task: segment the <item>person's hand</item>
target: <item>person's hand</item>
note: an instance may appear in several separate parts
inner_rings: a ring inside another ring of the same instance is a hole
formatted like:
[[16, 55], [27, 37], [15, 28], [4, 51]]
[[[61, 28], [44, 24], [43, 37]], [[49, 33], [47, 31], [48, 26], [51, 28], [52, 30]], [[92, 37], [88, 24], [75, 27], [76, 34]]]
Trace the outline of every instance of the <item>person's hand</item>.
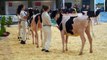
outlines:
[[58, 24], [56, 27], [59, 29], [59, 28]]

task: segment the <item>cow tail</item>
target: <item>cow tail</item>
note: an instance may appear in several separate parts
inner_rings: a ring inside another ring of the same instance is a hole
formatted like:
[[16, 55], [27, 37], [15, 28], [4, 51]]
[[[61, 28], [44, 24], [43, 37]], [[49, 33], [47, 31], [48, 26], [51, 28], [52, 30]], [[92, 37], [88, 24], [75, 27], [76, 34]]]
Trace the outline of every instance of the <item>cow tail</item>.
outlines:
[[88, 17], [90, 28], [91, 33], [94, 38], [95, 38], [95, 35], [93, 30], [92, 19], [91, 21], [90, 17]]
[[42, 24], [42, 14], [40, 14], [40, 21]]

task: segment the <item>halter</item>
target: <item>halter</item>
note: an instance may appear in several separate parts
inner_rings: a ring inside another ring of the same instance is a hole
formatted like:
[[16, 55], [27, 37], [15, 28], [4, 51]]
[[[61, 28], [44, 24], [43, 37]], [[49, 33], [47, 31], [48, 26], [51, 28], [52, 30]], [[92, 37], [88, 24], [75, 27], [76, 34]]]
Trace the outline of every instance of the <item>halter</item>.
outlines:
[[62, 22], [62, 20], [58, 26], [60, 27], [60, 26]]
[[33, 16], [32, 15], [30, 19], [27, 19], [28, 26], [30, 26], [30, 20], [31, 20]]
[[[57, 26], [58, 30], [61, 25], [62, 21], [61, 21], [59, 25], [58, 25], [56, 21], [55, 21], [58, 27]], [[54, 18], [54, 20], [55, 20], [55, 19]]]

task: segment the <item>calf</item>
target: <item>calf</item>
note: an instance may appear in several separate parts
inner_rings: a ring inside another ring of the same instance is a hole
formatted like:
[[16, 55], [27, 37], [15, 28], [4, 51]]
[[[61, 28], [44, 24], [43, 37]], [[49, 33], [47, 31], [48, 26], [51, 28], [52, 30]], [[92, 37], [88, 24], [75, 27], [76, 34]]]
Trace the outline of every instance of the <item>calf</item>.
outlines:
[[86, 41], [85, 34], [85, 32], [87, 36], [90, 44], [90, 52], [91, 54], [93, 52], [92, 47], [92, 38], [90, 32], [90, 22], [91, 24], [90, 20], [91, 22], [90, 17], [94, 17], [95, 16], [94, 12], [90, 11], [91, 12], [87, 12], [87, 15], [77, 16], [78, 15], [71, 16], [69, 15], [67, 16], [58, 12], [59, 11], [53, 11], [51, 14], [51, 18], [56, 20], [56, 21], [58, 25], [58, 27], [61, 33], [62, 42], [63, 48], [63, 53], [66, 49], [66, 52], [68, 50], [67, 46], [68, 42], [68, 37], [71, 35], [76, 36], [80, 36], [82, 42], [82, 46], [80, 50], [79, 55], [82, 55], [83, 53], [84, 46]]

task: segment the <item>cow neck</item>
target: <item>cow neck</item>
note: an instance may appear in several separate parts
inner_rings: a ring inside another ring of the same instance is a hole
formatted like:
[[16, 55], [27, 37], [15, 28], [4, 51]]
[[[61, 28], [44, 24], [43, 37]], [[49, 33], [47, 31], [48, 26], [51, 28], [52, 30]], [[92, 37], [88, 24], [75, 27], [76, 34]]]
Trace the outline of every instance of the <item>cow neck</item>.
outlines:
[[63, 15], [60, 13], [60, 17], [58, 18], [56, 22], [57, 22], [58, 26], [61, 24]]
[[33, 16], [33, 12], [29, 12], [28, 20], [30, 20]]

